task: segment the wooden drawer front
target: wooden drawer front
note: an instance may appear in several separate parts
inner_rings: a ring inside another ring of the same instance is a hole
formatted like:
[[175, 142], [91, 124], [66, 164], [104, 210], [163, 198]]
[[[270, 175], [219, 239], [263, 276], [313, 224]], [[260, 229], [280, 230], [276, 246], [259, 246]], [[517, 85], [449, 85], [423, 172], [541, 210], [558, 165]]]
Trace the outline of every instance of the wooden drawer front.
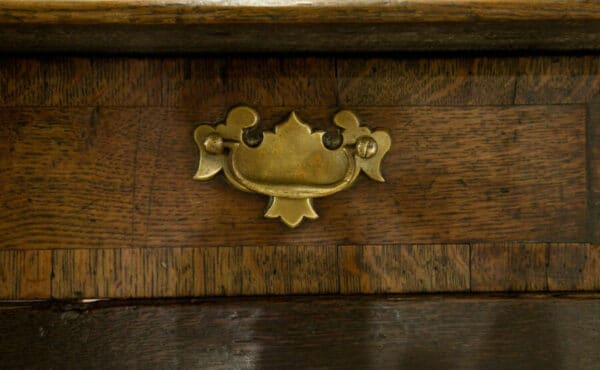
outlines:
[[[599, 56], [546, 56], [457, 58], [241, 57], [93, 58], [72, 57], [8, 58], [0, 59], [0, 232], [0, 298], [140, 297], [263, 294], [409, 292], [436, 291], [497, 291], [600, 290], [600, 92]], [[229, 108], [242, 103], [258, 110], [264, 130], [271, 128], [293, 110], [316, 128], [329, 129], [335, 111], [351, 108], [366, 125], [388, 129], [394, 143], [382, 166], [387, 183], [379, 185], [361, 178], [352, 189], [317, 201], [318, 221], [306, 221], [295, 230], [261, 216], [266, 200], [258, 195], [233, 191], [221, 176], [206, 184], [192, 180], [198, 157], [192, 133], [199, 124], [221, 122]]]

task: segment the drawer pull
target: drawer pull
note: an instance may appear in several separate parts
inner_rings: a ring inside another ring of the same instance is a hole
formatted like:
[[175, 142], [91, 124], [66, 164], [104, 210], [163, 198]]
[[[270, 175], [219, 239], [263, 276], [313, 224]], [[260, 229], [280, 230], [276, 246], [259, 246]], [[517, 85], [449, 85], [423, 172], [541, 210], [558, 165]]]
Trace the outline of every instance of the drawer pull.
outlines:
[[380, 169], [381, 159], [390, 150], [391, 140], [389, 134], [382, 130], [374, 130], [361, 126], [356, 116], [351, 111], [339, 111], [334, 118], [335, 125], [341, 129], [342, 141], [338, 148], [330, 149], [324, 143], [324, 131], [312, 131], [310, 126], [300, 120], [294, 111], [286, 120], [275, 127], [273, 132], [265, 131], [259, 144], [251, 146], [244, 138], [244, 132], [257, 126], [259, 119], [258, 114], [252, 108], [241, 106], [230, 110], [224, 123], [216, 126], [202, 125], [195, 129], [194, 137], [200, 152], [199, 166], [193, 179], [207, 181], [223, 170], [229, 183], [239, 190], [267, 195], [271, 197], [264, 217], [279, 218], [291, 228], [298, 226], [304, 217], [314, 219], [318, 217], [312, 205], [312, 199], [336, 193], [351, 186], [357, 178], [361, 170], [374, 181], [384, 182]]

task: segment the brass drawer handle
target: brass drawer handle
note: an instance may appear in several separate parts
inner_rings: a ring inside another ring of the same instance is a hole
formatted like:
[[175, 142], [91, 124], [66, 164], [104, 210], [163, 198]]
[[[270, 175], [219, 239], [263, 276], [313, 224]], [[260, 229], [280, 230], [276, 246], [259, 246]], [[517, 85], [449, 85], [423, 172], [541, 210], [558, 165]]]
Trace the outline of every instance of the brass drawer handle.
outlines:
[[348, 110], [338, 112], [334, 118], [334, 124], [342, 129], [342, 144], [336, 149], [328, 149], [323, 142], [324, 131], [312, 132], [310, 126], [303, 123], [293, 111], [286, 120], [275, 127], [273, 132], [264, 132], [262, 142], [256, 147], [249, 146], [243, 139], [244, 130], [257, 126], [259, 116], [252, 108], [241, 106], [230, 110], [224, 123], [216, 126], [202, 125], [195, 129], [194, 137], [200, 151], [199, 167], [193, 179], [208, 181], [223, 168], [227, 181], [239, 190], [258, 193], [270, 196], [270, 201], [264, 217], [279, 218], [290, 227], [297, 227], [304, 217], [315, 219], [319, 217], [312, 206], [312, 198], [323, 197], [348, 188], [357, 178], [361, 170], [374, 181], [384, 182], [380, 169], [381, 159], [390, 150], [391, 140], [389, 134], [382, 130], [374, 130], [361, 126], [356, 116]]

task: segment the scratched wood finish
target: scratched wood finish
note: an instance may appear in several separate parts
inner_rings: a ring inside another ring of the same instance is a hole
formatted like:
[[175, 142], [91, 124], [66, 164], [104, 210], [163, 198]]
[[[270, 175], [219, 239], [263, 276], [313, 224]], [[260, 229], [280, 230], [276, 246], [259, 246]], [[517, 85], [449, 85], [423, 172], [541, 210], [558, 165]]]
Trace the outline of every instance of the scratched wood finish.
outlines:
[[[598, 290], [599, 201], [598, 102], [598, 56], [570, 56], [402, 58], [248, 56], [244, 57], [127, 58], [48, 57], [0, 59], [0, 230], [0, 298], [5, 299], [108, 297], [144, 297], [401, 292]], [[390, 129], [395, 146], [383, 164], [386, 185], [360, 180], [353, 189], [315, 202], [321, 218], [290, 231], [275, 221], [262, 219], [266, 199], [230, 190], [221, 176], [208, 183], [191, 181], [198, 155], [190, 134], [198, 124], [221, 121], [229, 107], [243, 102], [256, 106], [268, 130], [292, 109], [319, 129], [331, 129], [331, 117], [339, 107], [353, 108], [366, 124]]]
[[8, 52], [144, 52], [148, 53], [187, 52], [338, 51], [409, 51], [450, 50], [594, 50], [600, 48], [600, 6], [596, 2], [527, 0], [500, 2], [462, 0], [449, 2], [443, 0], [421, 1], [379, 1], [375, 0], [333, 1], [256, 1], [248, 2], [224, 0], [205, 2], [158, 1], [154, 0], [134, 1], [24, 1], [2, 0], [0, 4], [0, 51]]
[[413, 368], [426, 369], [595, 369], [599, 361], [600, 299], [595, 295], [552, 298], [545, 296], [463, 298], [459, 297], [391, 297], [301, 298], [213, 300], [203, 302], [174, 304], [168, 301], [152, 305], [142, 302], [64, 306], [0, 306], [0, 344], [3, 366], [9, 368], [105, 369], [110, 368], [254, 368], [258, 369], [313, 368], [341, 369], [356, 368], [385, 369]]

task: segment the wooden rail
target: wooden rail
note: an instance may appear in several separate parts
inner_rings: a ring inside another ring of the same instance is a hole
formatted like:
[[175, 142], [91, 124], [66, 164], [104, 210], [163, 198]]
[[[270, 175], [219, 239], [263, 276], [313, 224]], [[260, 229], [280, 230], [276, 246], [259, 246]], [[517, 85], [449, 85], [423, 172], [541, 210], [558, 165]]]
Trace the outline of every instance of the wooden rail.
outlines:
[[364, 0], [348, 1], [294, 1], [272, 0], [242, 1], [221, 0], [205, 1], [161, 1], [153, 0], [101, 1], [26, 1], [0, 0], [0, 52], [121, 52], [148, 53], [183, 52], [372, 51], [529, 50], [594, 50], [600, 48], [600, 3], [579, 1], [514, 0], [510, 1], [470, 0], [449, 1], [439, 0], [385, 1]]

